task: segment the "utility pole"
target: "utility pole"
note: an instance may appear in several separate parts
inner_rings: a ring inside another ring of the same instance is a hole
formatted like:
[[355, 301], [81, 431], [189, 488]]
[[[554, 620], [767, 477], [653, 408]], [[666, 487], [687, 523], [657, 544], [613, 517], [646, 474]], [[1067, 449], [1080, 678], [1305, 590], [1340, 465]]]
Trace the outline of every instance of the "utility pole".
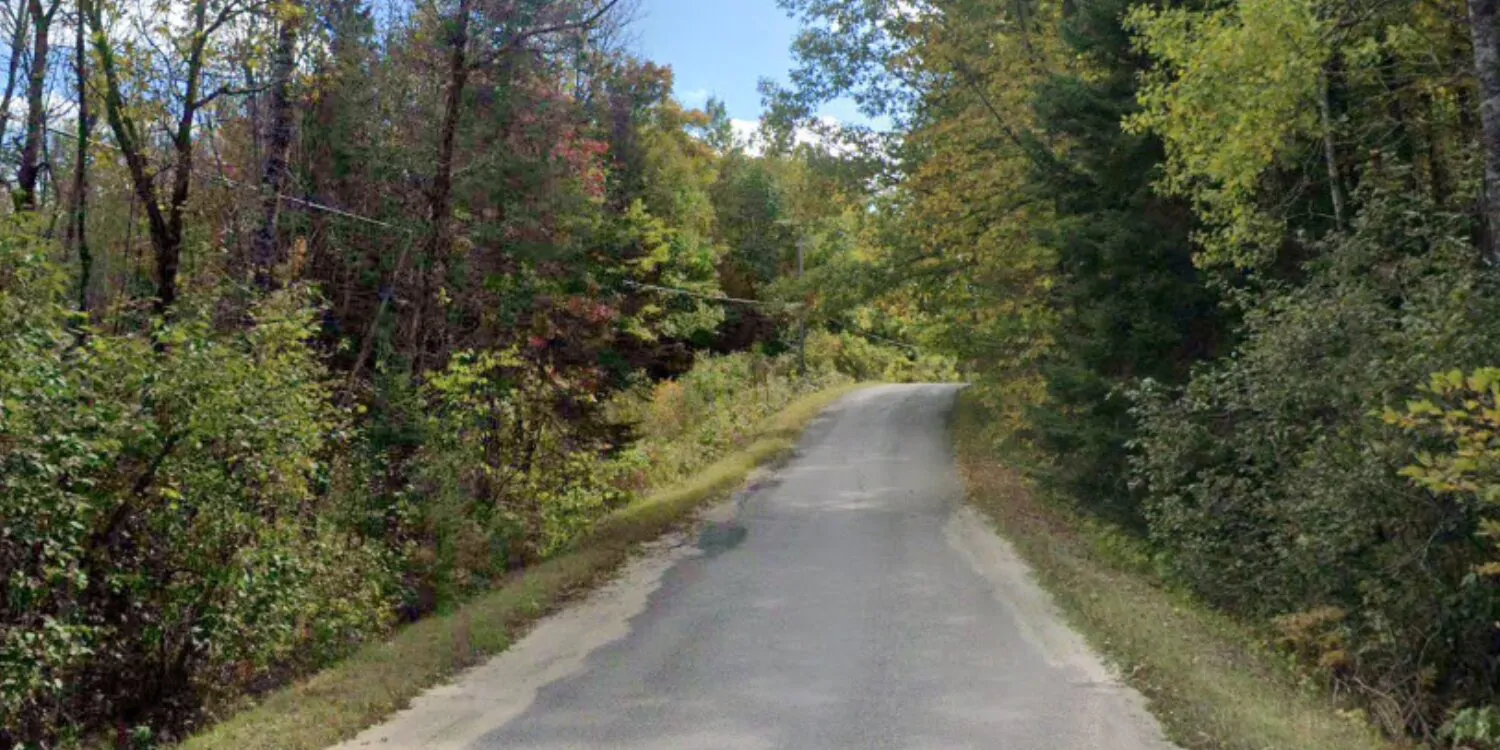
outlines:
[[[800, 320], [799, 327], [799, 376], [806, 378], [806, 364], [805, 351], [807, 320], [807, 295], [804, 289], [804, 301], [801, 306], [799, 313]], [[800, 283], [804, 274], [805, 238], [799, 238], [797, 242], [797, 277]]]

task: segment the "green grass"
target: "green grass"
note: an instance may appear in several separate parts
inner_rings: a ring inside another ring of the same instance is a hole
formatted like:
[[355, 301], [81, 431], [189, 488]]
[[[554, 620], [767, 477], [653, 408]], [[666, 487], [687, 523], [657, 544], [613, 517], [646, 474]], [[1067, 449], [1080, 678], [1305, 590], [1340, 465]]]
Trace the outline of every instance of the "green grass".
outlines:
[[971, 503], [990, 517], [1034, 569], [1040, 583], [1052, 593], [1073, 624], [1099, 650], [1113, 661], [1124, 678], [1146, 695], [1174, 742], [1195, 750], [1392, 750], [1401, 746], [1380, 738], [1359, 713], [1344, 712], [1246, 626], [1162, 585], [1148, 570], [1147, 560], [1135, 544], [1118, 533], [1039, 499], [1011, 463], [998, 456], [982, 437], [983, 412], [963, 398], [955, 422], [955, 440]]
[[366, 645], [345, 661], [267, 696], [179, 746], [185, 750], [320, 750], [348, 738], [397, 711], [424, 690], [485, 657], [503, 651], [537, 619], [597, 584], [626, 561], [634, 545], [655, 539], [688, 518], [695, 509], [736, 489], [756, 467], [788, 455], [805, 425], [833, 401], [861, 386], [847, 385], [804, 396], [766, 421], [747, 446], [718, 460], [683, 483], [658, 492], [606, 518], [573, 549], [522, 572], [501, 587], [473, 599], [454, 613], [431, 617], [403, 628], [387, 641]]

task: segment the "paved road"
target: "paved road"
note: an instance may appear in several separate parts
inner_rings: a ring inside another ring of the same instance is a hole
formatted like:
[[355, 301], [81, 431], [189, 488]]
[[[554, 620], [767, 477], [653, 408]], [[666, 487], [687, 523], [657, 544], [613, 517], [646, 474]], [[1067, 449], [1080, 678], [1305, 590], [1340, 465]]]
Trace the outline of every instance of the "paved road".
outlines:
[[957, 389], [947, 386], [888, 386], [860, 392], [831, 409], [809, 429], [794, 460], [705, 529], [693, 547], [629, 573], [604, 604], [591, 603], [573, 620], [541, 625], [534, 638], [452, 686], [428, 696], [388, 726], [369, 731], [349, 746], [539, 750], [610, 748], [665, 750], [948, 748], [1024, 750], [1139, 750], [1168, 747], [1137, 694], [1117, 684], [1076, 635], [1060, 623], [1046, 597], [1032, 584], [1025, 568], [971, 511], [963, 509], [945, 424]]

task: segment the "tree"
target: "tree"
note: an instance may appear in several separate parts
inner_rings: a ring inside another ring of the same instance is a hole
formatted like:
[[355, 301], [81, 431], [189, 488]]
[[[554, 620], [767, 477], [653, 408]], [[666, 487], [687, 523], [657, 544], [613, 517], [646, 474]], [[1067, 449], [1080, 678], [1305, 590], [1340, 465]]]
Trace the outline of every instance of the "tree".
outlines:
[[470, 31], [474, 10], [471, 0], [458, 0], [454, 13], [445, 23], [448, 60], [443, 109], [439, 120], [435, 166], [429, 196], [429, 237], [426, 248], [426, 258], [432, 269], [423, 282], [421, 321], [415, 326], [420, 358], [427, 347], [424, 325], [431, 327], [430, 318], [442, 308], [435, 296], [441, 288], [446, 266], [445, 260], [452, 242], [452, 194], [457, 136], [463, 111], [462, 104], [471, 75], [476, 70], [505, 65], [511, 56], [525, 51], [532, 41], [555, 35], [583, 32], [595, 25], [617, 6], [620, 0], [580, 0], [576, 2], [541, 2], [533, 9], [531, 1], [500, 9], [500, 17], [486, 17], [486, 27], [500, 30], [493, 39], [482, 39], [486, 46], [472, 53]]
[[29, 53], [29, 37], [27, 33], [29, 25], [30, 0], [16, 0], [15, 7], [6, 6], [10, 31], [9, 46], [9, 54], [4, 92], [0, 97], [0, 141], [3, 141], [10, 122], [14, 95], [23, 61]]
[[170, 180], [165, 202], [158, 188], [149, 147], [149, 134], [144, 132], [127, 97], [127, 84], [116, 53], [117, 43], [110, 38], [111, 29], [99, 1], [88, 6], [88, 20], [93, 36], [93, 47], [99, 61], [103, 88], [102, 97], [107, 121], [127, 167], [136, 198], [144, 209], [155, 258], [156, 290], [153, 304], [158, 315], [166, 315], [177, 300], [179, 271], [184, 244], [184, 214], [193, 184], [194, 153], [198, 113], [211, 103], [233, 90], [227, 84], [205, 91], [205, 75], [216, 37], [229, 23], [254, 9], [249, 0], [193, 0], [183, 25], [177, 31], [171, 47], [181, 54], [163, 61], [174, 68], [172, 74], [180, 76], [180, 87], [171, 87], [173, 101], [161, 103], [176, 113], [167, 135], [171, 151]]
[[1084, 65], [1078, 73], [1059, 73], [1035, 86], [1032, 104], [1039, 136], [1031, 151], [1035, 165], [1027, 181], [1052, 204], [1051, 225], [1040, 228], [1040, 238], [1056, 252], [1058, 280], [1051, 297], [1059, 312], [1057, 343], [1043, 368], [1049, 398], [1032, 414], [1040, 442], [1051, 452], [1068, 458], [1068, 468], [1050, 477], [1087, 508], [1140, 532], [1144, 527], [1140, 492], [1132, 491], [1125, 445], [1139, 436], [1124, 390], [1147, 379], [1164, 383], [1184, 382], [1194, 365], [1216, 354], [1224, 338], [1216, 299], [1194, 266], [1192, 233], [1198, 226], [1186, 201], [1154, 192], [1152, 182], [1166, 156], [1160, 139], [1126, 132], [1117, 124], [1136, 110], [1137, 83], [1150, 61], [1137, 53], [1119, 21], [1128, 5], [1112, 0], [1090, 0], [1075, 4], [1073, 14], [1063, 21], [1059, 33]]
[[251, 256], [256, 286], [267, 292], [273, 285], [272, 271], [277, 261], [276, 245], [282, 195], [288, 176], [288, 153], [294, 134], [292, 86], [295, 69], [295, 55], [300, 30], [305, 21], [306, 11], [298, 2], [292, 0], [280, 9], [277, 20], [280, 26], [272, 62], [272, 79], [270, 85], [270, 121], [266, 141], [266, 155], [261, 181], [262, 222], [254, 238]]
[[87, 37], [88, 0], [77, 0], [75, 25], [74, 56], [77, 125], [71, 193], [72, 210], [65, 233], [65, 244], [75, 247], [80, 265], [78, 289], [78, 308], [82, 313], [90, 310], [90, 285], [93, 274], [94, 260], [87, 236], [90, 142], [95, 120], [90, 106]]
[[1487, 256], [1493, 260], [1500, 260], [1500, 4], [1492, 0], [1469, 0], [1468, 8], [1474, 60], [1474, 71], [1478, 83], [1479, 107], [1482, 137], [1481, 146], [1484, 158], [1485, 243]]
[[39, 0], [28, 0], [28, 16], [31, 21], [33, 33], [27, 90], [27, 113], [17, 178], [18, 189], [15, 200], [18, 210], [34, 210], [37, 206], [37, 185], [44, 165], [41, 161], [43, 142], [46, 137], [46, 97], [50, 50], [50, 30], [62, 0], [54, 0], [46, 6]]

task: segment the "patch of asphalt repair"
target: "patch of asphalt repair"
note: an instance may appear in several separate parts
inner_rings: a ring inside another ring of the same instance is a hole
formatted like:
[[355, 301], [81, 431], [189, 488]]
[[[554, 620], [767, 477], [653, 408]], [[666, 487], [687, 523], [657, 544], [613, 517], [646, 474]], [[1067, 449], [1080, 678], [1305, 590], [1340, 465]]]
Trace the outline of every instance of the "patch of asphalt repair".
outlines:
[[1007, 750], [1167, 750], [1168, 745], [1140, 695], [1120, 682], [1059, 615], [1024, 563], [979, 514], [964, 505], [946, 427], [956, 385], [873, 387], [847, 397], [814, 420], [789, 463], [754, 477], [743, 492], [703, 512], [696, 530], [667, 536], [633, 559], [616, 578], [579, 603], [544, 619], [512, 648], [414, 701], [411, 707], [337, 748], [484, 750], [822, 748], [1003, 748]]

